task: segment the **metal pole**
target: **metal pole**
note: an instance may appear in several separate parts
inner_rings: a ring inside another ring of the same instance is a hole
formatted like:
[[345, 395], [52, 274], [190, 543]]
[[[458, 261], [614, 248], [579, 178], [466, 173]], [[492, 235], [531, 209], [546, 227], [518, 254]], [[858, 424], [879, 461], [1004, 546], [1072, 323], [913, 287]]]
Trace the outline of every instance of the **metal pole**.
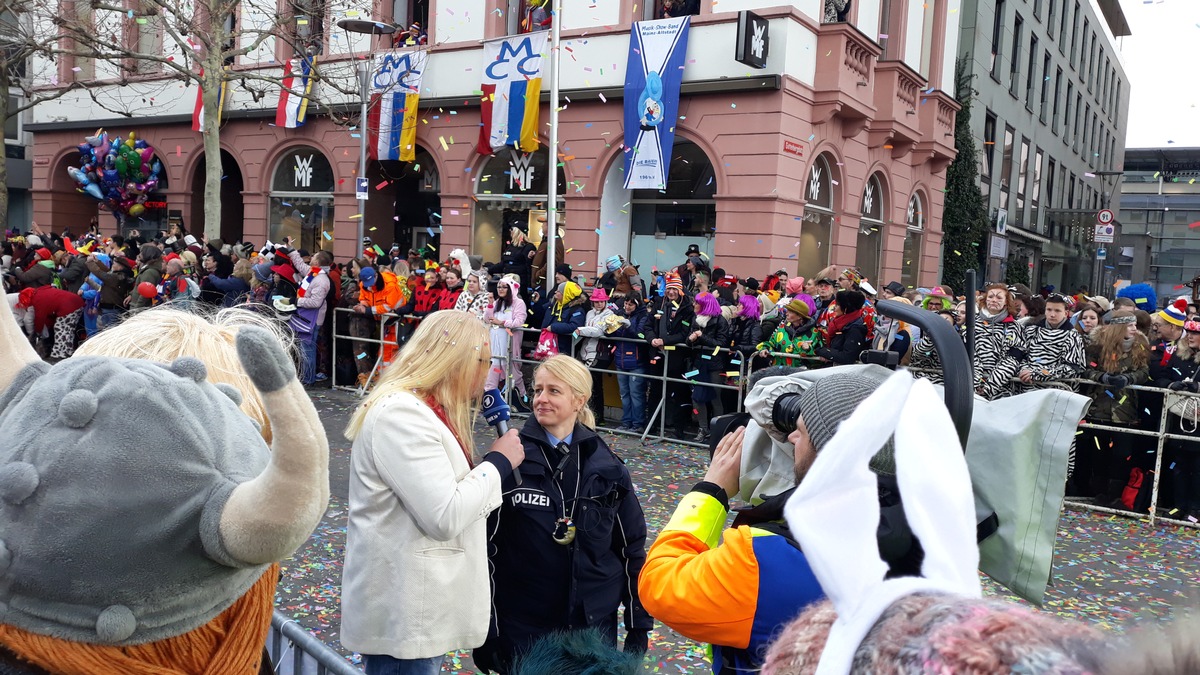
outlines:
[[[358, 70], [361, 100], [359, 125], [360, 139], [358, 178], [365, 178], [367, 170], [368, 144], [368, 132], [370, 69], [370, 62], [368, 57], [364, 57], [358, 64]], [[355, 243], [356, 257], [363, 257], [363, 246], [366, 199], [360, 197], [357, 201], [357, 238]], [[355, 189], [358, 192], [358, 184], [356, 180]]]
[[557, 264], [555, 246], [557, 234], [557, 174], [560, 52], [560, 43], [562, 0], [554, 0], [552, 14], [551, 43], [551, 74], [548, 163], [548, 197], [546, 227], [544, 238], [547, 248], [546, 288], [548, 293], [552, 291], [555, 285], [554, 278]]

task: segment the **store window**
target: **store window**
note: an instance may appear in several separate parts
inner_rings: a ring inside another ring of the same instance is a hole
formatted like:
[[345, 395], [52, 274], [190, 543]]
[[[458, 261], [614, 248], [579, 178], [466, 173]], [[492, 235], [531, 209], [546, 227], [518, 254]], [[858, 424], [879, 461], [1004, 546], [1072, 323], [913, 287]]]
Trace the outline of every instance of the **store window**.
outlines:
[[[440, 177], [435, 161], [426, 149], [417, 145], [413, 162], [386, 160], [377, 163], [378, 172], [368, 171], [370, 185], [386, 184], [382, 190], [374, 190], [382, 195], [377, 207], [374, 199], [367, 203], [368, 235], [377, 243], [395, 242], [403, 251], [416, 250], [429, 245], [440, 251], [441, 247], [440, 232], [441, 222]], [[394, 225], [390, 228], [384, 224], [390, 220]]]
[[700, 146], [675, 136], [665, 189], [639, 189], [631, 191], [631, 221], [632, 239], [630, 253], [632, 259], [645, 263], [651, 261], [660, 266], [673, 266], [683, 262], [685, 252], [689, 244], [696, 244], [710, 257], [713, 253], [713, 241], [716, 229], [716, 199], [717, 185], [711, 161]]
[[298, 247], [313, 251], [321, 249], [332, 250], [334, 235], [334, 211], [333, 194], [336, 181], [330, 163], [320, 150], [307, 146], [300, 146], [288, 150], [278, 162], [274, 171], [269, 206], [269, 239], [277, 243], [288, 237], [295, 238]]
[[[518, 221], [528, 230], [528, 240], [536, 245], [541, 242], [546, 221], [546, 207], [548, 196], [548, 150], [544, 148], [534, 153], [523, 153], [508, 147], [499, 151], [487, 160], [477, 179], [474, 230], [472, 253], [482, 256], [485, 262], [499, 261], [504, 247], [509, 243], [511, 226]], [[566, 227], [566, 218], [564, 197], [567, 187], [562, 167], [557, 168], [558, 221], [561, 227]]]
[[822, 154], [815, 159], [809, 170], [805, 190], [806, 206], [801, 226], [800, 241], [797, 251], [799, 273], [806, 276], [814, 274], [829, 265], [831, 237], [835, 215], [834, 207], [837, 202], [834, 190], [836, 186], [829, 154]]
[[880, 174], [876, 173], [869, 178], [864, 187], [856, 249], [855, 265], [867, 278], [873, 281], [878, 280], [881, 245], [885, 228], [884, 216], [887, 212], [886, 196]]
[[909, 201], [906, 214], [906, 232], [903, 247], [903, 256], [900, 283], [907, 288], [916, 287], [918, 283], [921, 253], [924, 231], [924, 216], [925, 212], [924, 201], [919, 193], [914, 193]]

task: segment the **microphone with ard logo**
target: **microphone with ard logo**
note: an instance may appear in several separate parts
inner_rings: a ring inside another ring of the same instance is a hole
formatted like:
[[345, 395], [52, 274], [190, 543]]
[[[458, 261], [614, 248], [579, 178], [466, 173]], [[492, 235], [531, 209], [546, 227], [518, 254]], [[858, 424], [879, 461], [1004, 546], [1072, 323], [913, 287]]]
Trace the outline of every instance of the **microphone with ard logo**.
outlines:
[[[483, 395], [481, 412], [487, 424], [495, 428], [498, 438], [509, 432], [510, 408], [503, 398], [499, 390], [495, 389], [489, 389]], [[521, 485], [523, 480], [518, 467], [513, 467], [513, 475], [516, 485]]]

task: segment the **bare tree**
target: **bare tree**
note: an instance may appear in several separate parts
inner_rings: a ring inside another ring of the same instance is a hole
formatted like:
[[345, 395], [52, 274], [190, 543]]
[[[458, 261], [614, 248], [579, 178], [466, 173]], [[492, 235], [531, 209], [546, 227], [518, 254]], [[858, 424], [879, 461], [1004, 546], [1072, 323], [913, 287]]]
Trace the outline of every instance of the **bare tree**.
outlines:
[[[273, 55], [282, 52], [288, 58], [313, 58], [321, 51], [328, 0], [167, 0], [73, 0], [76, 5], [86, 3], [86, 12], [61, 12], [62, 0], [1, 0], [35, 7], [53, 58], [88, 58], [104, 64], [109, 82], [90, 92], [92, 102], [117, 114], [130, 116], [150, 87], [164, 91], [180, 82], [199, 87], [203, 110], [203, 145], [205, 160], [204, 233], [215, 238], [220, 232], [220, 185], [222, 176], [219, 113], [223, 88], [233, 86], [251, 94], [253, 101], [272, 106], [271, 94], [284, 89], [280, 67]], [[312, 71], [313, 88], [309, 95], [311, 115], [320, 107], [316, 86], [321, 84], [330, 103], [355, 94], [353, 64], [343, 60], [324, 64], [318, 57]], [[251, 68], [230, 69], [233, 63], [257, 65]], [[289, 90], [291, 95], [304, 96], [306, 92]], [[276, 41], [284, 43], [277, 51]]]
[[[54, 47], [53, 40], [38, 36], [28, 0], [0, 0], [0, 126], [40, 103], [58, 98], [72, 91], [85, 87], [87, 82], [78, 81], [48, 89], [35, 87], [35, 83], [41, 79], [55, 79], [42, 71], [48, 66], [52, 68], [53, 62], [47, 58]], [[0, 223], [7, 223], [9, 204], [7, 188], [8, 178], [7, 153], [0, 153]], [[34, 56], [43, 56], [42, 61], [35, 60]]]

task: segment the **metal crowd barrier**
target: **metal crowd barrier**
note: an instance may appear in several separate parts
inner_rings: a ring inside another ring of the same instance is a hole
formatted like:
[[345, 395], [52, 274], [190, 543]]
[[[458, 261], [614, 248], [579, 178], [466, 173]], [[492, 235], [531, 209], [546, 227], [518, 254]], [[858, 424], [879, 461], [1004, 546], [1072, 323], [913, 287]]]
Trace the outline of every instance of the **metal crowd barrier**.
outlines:
[[[652, 410], [648, 407], [646, 426], [641, 432], [632, 432], [608, 426], [599, 427], [607, 432], [638, 437], [641, 442], [653, 441], [677, 443], [702, 448], [703, 443], [675, 437], [667, 426], [668, 386], [673, 385], [704, 386], [719, 390], [736, 390], [736, 409], [723, 412], [744, 412], [745, 390], [750, 361], [754, 358], [723, 347], [713, 352], [683, 345], [663, 350], [651, 348], [644, 340], [606, 336], [600, 340], [608, 343], [635, 342], [649, 350], [652, 358], [657, 355], [662, 365], [652, 365], [642, 377], [649, 381], [648, 395], [656, 382], [661, 394]], [[1159, 521], [1190, 527], [1200, 527], [1198, 523], [1157, 514], [1165, 441], [1172, 440], [1195, 442], [1200, 453], [1200, 434], [1192, 436], [1167, 432], [1169, 411], [1164, 403], [1157, 431], [1082, 422], [1079, 427], [1156, 439], [1154, 468], [1150, 476], [1152, 483], [1151, 502], [1148, 514], [1113, 508], [1073, 499], [1064, 502], [1072, 507], [1134, 518], [1152, 525]], [[677, 377], [671, 376], [671, 360], [685, 349], [696, 358], [719, 355], [729, 357], [728, 367], [719, 372], [723, 379], [736, 377], [736, 384], [698, 383], [693, 379], [698, 373], [694, 370]], [[514, 395], [513, 368], [521, 368], [528, 393], [532, 393], [532, 371], [541, 362], [527, 356], [523, 347], [518, 358], [512, 358], [511, 353], [492, 356], [502, 364], [505, 381], [502, 394], [512, 407]], [[402, 348], [402, 341], [386, 341], [387, 322], [401, 320], [394, 313], [381, 316], [379, 338], [360, 338], [337, 333], [335, 322], [333, 354], [336, 363], [339, 339], [379, 345], [379, 353], [371, 371], [371, 378], [382, 369], [382, 349], [385, 344]], [[767, 358], [812, 367], [826, 364], [819, 358], [780, 352], [769, 352]], [[1040, 388], [1059, 388], [1075, 391], [1080, 384], [1102, 386], [1089, 380], [1072, 379], [1035, 384]], [[510, 329], [511, 339], [524, 341], [525, 335], [542, 333], [540, 328], [521, 327]], [[1169, 390], [1152, 387], [1130, 385], [1128, 389], [1164, 396]], [[615, 367], [604, 368], [588, 367], [595, 377], [620, 373]], [[336, 386], [363, 396], [367, 389], [357, 386]], [[585, 338], [572, 338], [570, 355], [574, 356], [578, 346]], [[922, 369], [902, 366], [918, 376], [931, 373]], [[353, 314], [349, 309], [339, 308], [335, 311]], [[1171, 392], [1191, 396], [1200, 396], [1184, 392]], [[1077, 454], [1088, 450], [1076, 447]], [[514, 411], [516, 418], [525, 416]]]
[[[384, 365], [383, 357], [385, 344], [398, 348], [402, 345], [399, 339], [399, 327], [403, 325], [403, 318], [393, 313], [380, 315], [362, 314], [354, 312], [352, 308], [335, 308], [335, 317], [332, 330], [331, 361], [334, 371], [331, 375], [334, 379], [333, 388], [357, 393], [361, 397], [365, 394], [370, 384], [382, 370]], [[378, 345], [377, 354], [367, 379], [366, 384], [351, 386], [337, 384], [336, 377], [339, 340], [350, 342], [350, 349], [352, 354], [355, 342]], [[350, 323], [356, 319], [378, 320], [378, 326], [372, 329], [378, 331], [378, 336], [358, 337], [348, 334], [338, 334], [337, 329], [337, 313], [348, 315], [347, 330], [349, 330]], [[397, 325], [397, 340], [387, 341], [387, 330], [390, 325]]]
[[276, 610], [273, 614], [267, 642], [267, 651], [270, 656], [274, 672], [280, 675], [360, 675], [363, 671], [350, 663], [341, 655], [302, 627], [294, 620], [288, 618]]

